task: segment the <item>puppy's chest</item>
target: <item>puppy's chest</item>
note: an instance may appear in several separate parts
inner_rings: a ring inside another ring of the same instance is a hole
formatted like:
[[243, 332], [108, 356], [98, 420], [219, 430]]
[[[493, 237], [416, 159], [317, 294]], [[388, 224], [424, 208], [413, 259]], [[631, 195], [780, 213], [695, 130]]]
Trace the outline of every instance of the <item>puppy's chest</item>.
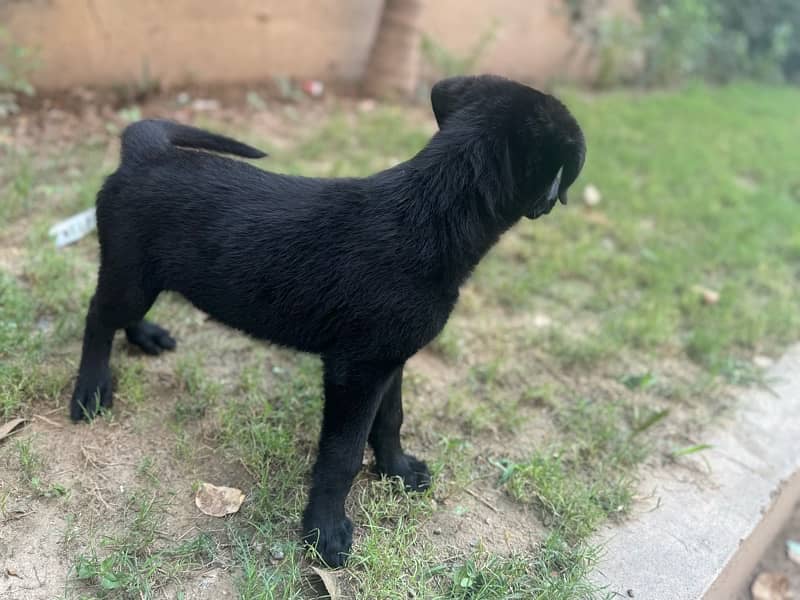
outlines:
[[414, 302], [409, 302], [401, 313], [396, 314], [390, 325], [392, 332], [390, 336], [399, 344], [403, 346], [406, 354], [411, 355], [432, 341], [443, 329], [457, 301], [457, 297], [444, 297], [436, 295], [422, 295], [416, 297]]

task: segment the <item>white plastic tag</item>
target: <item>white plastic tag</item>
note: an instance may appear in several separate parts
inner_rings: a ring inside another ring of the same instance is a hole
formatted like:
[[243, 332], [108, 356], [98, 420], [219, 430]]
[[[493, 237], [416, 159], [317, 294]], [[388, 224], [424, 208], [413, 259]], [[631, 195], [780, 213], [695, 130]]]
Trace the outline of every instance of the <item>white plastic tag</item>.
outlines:
[[60, 248], [79, 240], [93, 230], [96, 226], [96, 219], [95, 208], [92, 207], [52, 226], [49, 231], [49, 235], [55, 239], [56, 248]]

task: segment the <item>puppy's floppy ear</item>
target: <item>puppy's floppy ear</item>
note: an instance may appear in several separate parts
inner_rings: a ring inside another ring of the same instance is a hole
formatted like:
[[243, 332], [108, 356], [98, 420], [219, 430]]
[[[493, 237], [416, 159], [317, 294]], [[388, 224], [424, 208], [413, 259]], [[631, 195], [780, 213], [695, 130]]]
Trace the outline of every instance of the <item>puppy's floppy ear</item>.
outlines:
[[563, 171], [563, 166], [561, 166], [558, 171], [555, 178], [551, 184], [548, 191], [547, 200], [550, 203], [554, 202], [558, 196], [560, 198], [563, 204], [567, 203], [566, 189], [560, 197], [559, 194]]
[[463, 106], [466, 101], [466, 93], [475, 81], [475, 77], [468, 77], [458, 76], [445, 79], [438, 82], [434, 85], [431, 91], [431, 101], [433, 110], [437, 123], [441, 129], [448, 116]]

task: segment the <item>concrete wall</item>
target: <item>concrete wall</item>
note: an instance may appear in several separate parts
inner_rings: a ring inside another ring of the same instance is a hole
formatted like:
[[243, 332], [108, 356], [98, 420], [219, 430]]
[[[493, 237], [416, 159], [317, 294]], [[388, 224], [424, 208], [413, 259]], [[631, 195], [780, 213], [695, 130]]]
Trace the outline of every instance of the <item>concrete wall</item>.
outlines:
[[[381, 0], [0, 0], [0, 23], [12, 32], [17, 43], [38, 49], [41, 65], [31, 79], [39, 88], [62, 88], [78, 84], [108, 85], [139, 80], [147, 74], [168, 87], [187, 82], [231, 82], [264, 79], [276, 74], [346, 81], [358, 80], [364, 68], [382, 5]], [[558, 77], [580, 78], [587, 70], [576, 58], [576, 40], [571, 39], [560, 0], [426, 0], [423, 28], [447, 49], [463, 53], [495, 22], [497, 37], [482, 58], [479, 69], [535, 81]], [[629, 11], [633, 0], [616, 0], [617, 10]]]

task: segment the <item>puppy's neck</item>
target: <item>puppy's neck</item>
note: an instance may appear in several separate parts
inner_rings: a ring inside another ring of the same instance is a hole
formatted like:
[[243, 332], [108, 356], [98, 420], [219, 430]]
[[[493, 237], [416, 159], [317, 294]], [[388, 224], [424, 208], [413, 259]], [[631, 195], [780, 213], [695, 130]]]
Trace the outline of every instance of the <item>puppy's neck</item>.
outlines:
[[459, 287], [502, 234], [519, 219], [509, 215], [514, 190], [505, 143], [485, 135], [483, 131], [473, 132], [457, 130], [439, 132], [419, 154], [404, 165], [408, 184], [409, 200], [405, 205], [410, 220], [418, 230], [428, 236], [431, 250], [428, 260], [432, 273]]

